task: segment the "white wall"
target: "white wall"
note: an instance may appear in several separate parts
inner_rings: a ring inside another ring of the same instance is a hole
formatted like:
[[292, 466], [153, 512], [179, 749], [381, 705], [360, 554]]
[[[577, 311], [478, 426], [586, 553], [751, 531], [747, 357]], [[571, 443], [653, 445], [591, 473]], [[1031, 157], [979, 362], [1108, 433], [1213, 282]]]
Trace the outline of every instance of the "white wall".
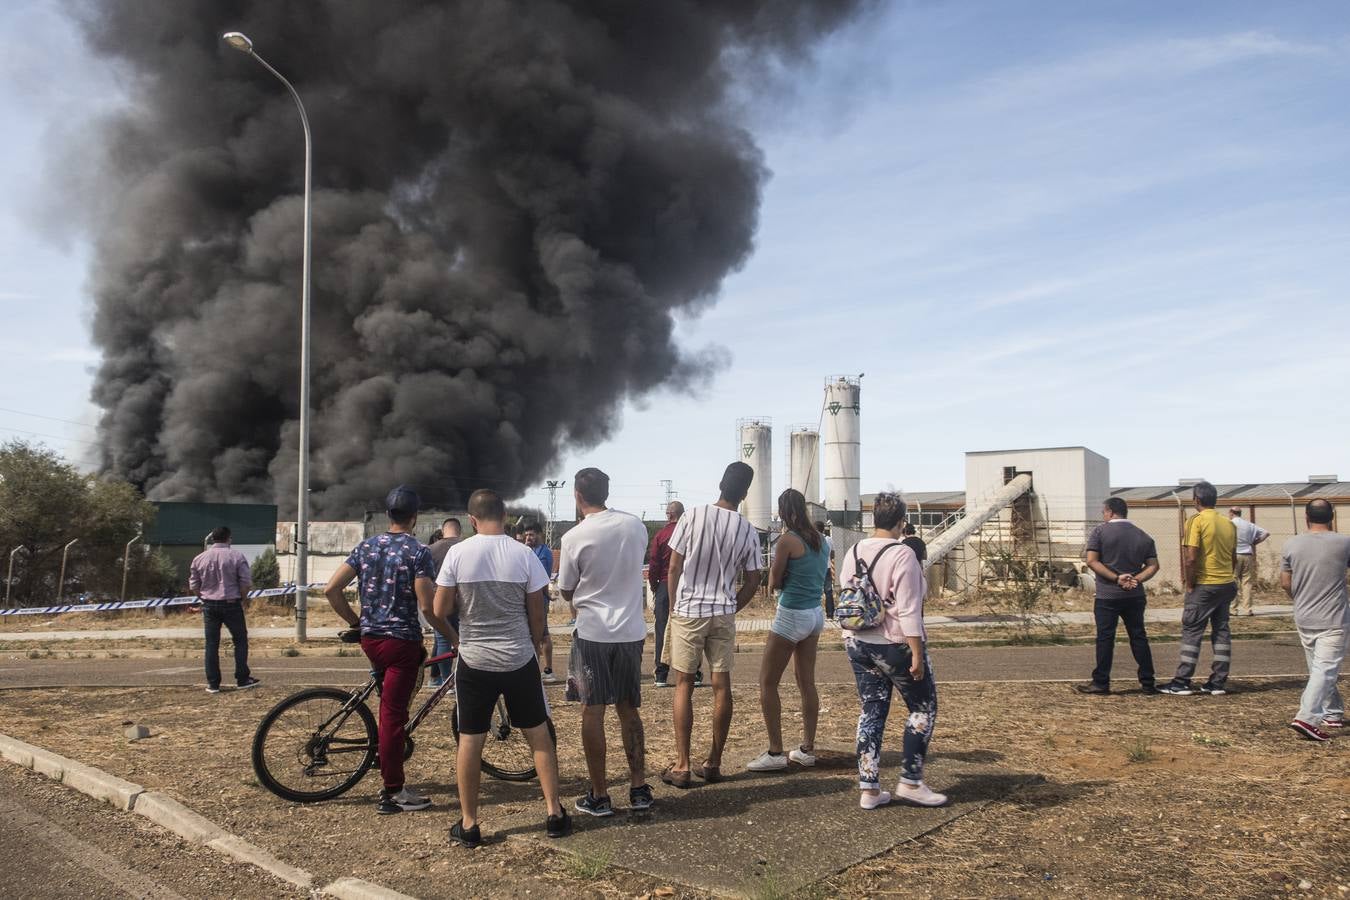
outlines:
[[1109, 461], [1099, 454], [1081, 447], [971, 452], [966, 454], [966, 507], [971, 510], [988, 501], [1004, 484], [1003, 469], [1007, 466], [1032, 473], [1038, 509], [1049, 521], [1077, 522], [1096, 521], [1099, 517], [1101, 503], [1109, 494]]

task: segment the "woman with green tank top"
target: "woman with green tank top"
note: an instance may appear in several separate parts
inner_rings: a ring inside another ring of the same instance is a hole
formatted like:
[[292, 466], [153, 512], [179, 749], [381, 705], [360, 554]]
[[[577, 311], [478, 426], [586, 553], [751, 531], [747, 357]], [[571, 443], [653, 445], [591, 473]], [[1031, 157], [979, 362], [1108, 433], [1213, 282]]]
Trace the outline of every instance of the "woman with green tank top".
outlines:
[[[829, 566], [829, 550], [823, 535], [815, 528], [808, 516], [804, 494], [789, 488], [780, 495], [777, 507], [784, 531], [777, 542], [770, 572], [770, 590], [780, 590], [776, 615], [768, 635], [760, 671], [760, 700], [769, 740], [769, 749], [746, 765], [749, 771], [779, 771], [787, 768], [789, 760], [803, 766], [815, 765], [814, 742], [819, 710], [819, 699], [814, 678], [818, 640], [825, 623], [821, 601]], [[794, 673], [802, 696], [803, 743], [786, 755], [783, 750], [779, 685], [789, 659], [794, 661]]]

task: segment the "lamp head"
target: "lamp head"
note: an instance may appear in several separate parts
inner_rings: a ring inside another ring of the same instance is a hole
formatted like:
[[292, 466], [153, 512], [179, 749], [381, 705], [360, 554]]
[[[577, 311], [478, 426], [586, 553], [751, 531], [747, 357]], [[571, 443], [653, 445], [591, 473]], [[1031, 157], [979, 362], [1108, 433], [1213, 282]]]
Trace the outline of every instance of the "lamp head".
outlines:
[[233, 48], [241, 52], [248, 54], [253, 54], [253, 42], [242, 32], [233, 31], [222, 34], [222, 39]]

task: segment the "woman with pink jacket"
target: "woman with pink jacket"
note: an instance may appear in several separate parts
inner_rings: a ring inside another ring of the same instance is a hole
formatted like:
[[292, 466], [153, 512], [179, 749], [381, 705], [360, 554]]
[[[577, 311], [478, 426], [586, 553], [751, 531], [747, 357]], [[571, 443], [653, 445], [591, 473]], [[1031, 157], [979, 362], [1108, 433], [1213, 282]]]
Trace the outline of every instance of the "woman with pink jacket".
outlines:
[[[905, 501], [895, 492], [877, 495], [874, 506], [874, 536], [851, 547], [838, 566], [841, 590], [859, 581], [865, 569], [884, 606], [884, 617], [876, 628], [845, 632], [845, 647], [854, 672], [862, 708], [856, 732], [861, 808], [874, 809], [896, 800], [923, 806], [942, 806], [948, 799], [923, 783], [923, 768], [937, 713], [936, 688], [926, 650], [923, 623], [923, 600], [926, 590], [922, 567], [911, 548], [900, 543], [907, 512]], [[910, 712], [904, 729], [902, 770], [894, 794], [880, 789], [880, 766], [883, 738], [893, 694], [897, 688]]]

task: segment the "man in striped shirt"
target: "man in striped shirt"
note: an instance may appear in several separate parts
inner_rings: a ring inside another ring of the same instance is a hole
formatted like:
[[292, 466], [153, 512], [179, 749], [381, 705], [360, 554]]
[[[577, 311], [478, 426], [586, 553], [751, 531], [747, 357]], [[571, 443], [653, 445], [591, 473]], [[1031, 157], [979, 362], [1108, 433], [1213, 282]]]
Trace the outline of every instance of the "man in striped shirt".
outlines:
[[[720, 484], [720, 496], [717, 503], [694, 508], [682, 514], [671, 537], [668, 582], [670, 602], [671, 665], [677, 677], [673, 704], [676, 762], [661, 776], [666, 783], [683, 789], [691, 786], [691, 773], [710, 783], [721, 780], [720, 763], [732, 716], [731, 673], [735, 641], [735, 614], [751, 601], [760, 583], [760, 544], [757, 530], [735, 510], [746, 496], [755, 474], [752, 468], [741, 461], [728, 466]], [[714, 716], [711, 748], [703, 764], [690, 767], [690, 747], [693, 715], [692, 702], [696, 671], [705, 652], [711, 665], [714, 697]], [[737, 591], [736, 579], [743, 571], [746, 577]]]

